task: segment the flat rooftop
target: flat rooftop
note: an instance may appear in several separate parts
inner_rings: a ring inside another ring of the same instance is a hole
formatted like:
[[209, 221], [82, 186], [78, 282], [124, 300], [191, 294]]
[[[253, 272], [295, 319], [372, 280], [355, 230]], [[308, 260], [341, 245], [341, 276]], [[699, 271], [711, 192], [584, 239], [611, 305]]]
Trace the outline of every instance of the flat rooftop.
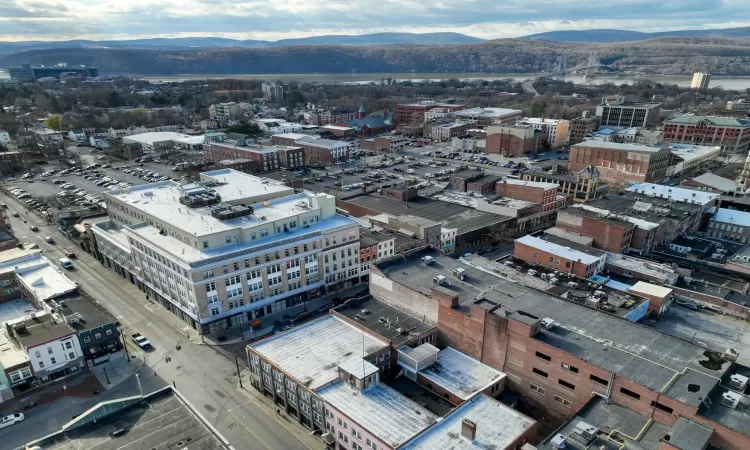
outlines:
[[[669, 427], [646, 417], [630, 409], [612, 402], [608, 403], [599, 397], [595, 396], [585, 406], [546, 439], [537, 445], [539, 450], [559, 450], [550, 442], [558, 435], [562, 435], [568, 438], [575, 436], [575, 427], [582, 422], [597, 428], [596, 438], [591, 445], [580, 445], [568, 444], [567, 448], [584, 448], [612, 450], [659, 450], [660, 441], [669, 431]], [[617, 430], [616, 434], [617, 440], [611, 440], [607, 437], [613, 430]], [[645, 431], [641, 433], [645, 426]], [[650, 425], [646, 426], [650, 421]]]
[[495, 117], [500, 117], [508, 115], [516, 114], [520, 114], [523, 112], [520, 110], [503, 108], [483, 107], [476, 107], [457, 111], [453, 114], [460, 115], [477, 115]]
[[[199, 450], [227, 450], [231, 448], [225, 438], [178, 393], [170, 386], [148, 395], [128, 397], [100, 403], [64, 425], [61, 431], [27, 444], [28, 449], [37, 446], [47, 450], [112, 450], [131, 449], [172, 450], [188, 448]], [[120, 437], [112, 438], [109, 433], [127, 427], [127, 433]]]
[[171, 141], [181, 144], [190, 145], [201, 145], [204, 141], [204, 135], [194, 136], [173, 132], [147, 132], [123, 137], [123, 139], [131, 142], [140, 143], [146, 146], [152, 146], [156, 143]]
[[300, 383], [311, 389], [315, 389], [338, 378], [338, 366], [356, 356], [363, 358], [389, 346], [385, 340], [377, 339], [353, 325], [333, 315], [328, 315], [248, 346], [254, 351], [263, 356]]
[[[461, 261], [441, 255], [437, 251], [428, 250], [412, 254], [404, 260], [392, 261], [377, 265], [380, 270], [393, 281], [421, 293], [430, 293], [434, 285], [433, 278], [438, 275], [445, 275], [452, 285], [448, 288], [459, 295], [458, 311], [470, 313], [470, 305], [481, 298], [489, 305], [501, 305], [506, 316], [520, 320], [534, 320], [550, 317], [559, 325], [550, 330], [541, 330], [533, 338], [578, 357], [594, 365], [610, 371], [686, 404], [696, 406], [700, 404], [699, 398], [706, 395], [717, 383], [719, 378], [728, 370], [729, 363], [712, 363], [713, 353], [699, 346], [607, 313], [527, 287], [513, 277], [503, 278], [487, 269], [478, 269]], [[456, 268], [465, 269], [463, 281], [452, 275]], [[426, 265], [419, 259], [425, 255], [435, 258], [432, 264]], [[701, 387], [696, 393], [688, 389], [688, 384], [696, 384]]]
[[312, 240], [320, 235], [322, 231], [332, 228], [355, 225], [357, 221], [341, 215], [336, 215], [310, 225], [306, 228], [298, 227], [282, 235], [270, 235], [264, 238], [244, 242], [234, 243], [209, 249], [197, 249], [171, 236], [164, 236], [158, 228], [144, 223], [125, 228], [126, 232], [131, 232], [183, 260], [195, 265], [199, 265], [203, 262], [230, 254], [251, 252], [255, 249], [259, 250], [270, 244], [282, 245], [282, 242]]
[[[80, 314], [83, 318], [83, 322], [71, 323], [70, 326], [77, 331], [88, 330], [115, 322], [116, 320], [100, 303], [84, 292], [78, 290], [68, 294], [58, 297], [53, 301], [57, 304], [58, 311], [65, 317], [76, 314]], [[47, 304], [53, 306], [52, 301], [48, 301]]]
[[17, 347], [10, 337], [8, 336], [6, 328], [0, 324], [0, 367], [6, 370], [22, 365], [29, 362], [29, 358], [25, 351]]
[[718, 208], [710, 219], [711, 221], [744, 227], [750, 227], [750, 212], [745, 212], [723, 208]]
[[737, 191], [738, 185], [736, 181], [716, 175], [712, 173], [706, 173], [693, 178], [693, 182], [694, 181], [701, 183], [721, 191], [728, 192], [733, 192]]
[[[428, 428], [400, 449], [405, 450], [468, 450], [480, 448], [485, 449], [504, 449], [535, 424], [534, 420], [507, 406], [481, 393], [458, 407], [440, 421]], [[471, 442], [461, 437], [462, 422], [465, 418], [476, 424], [476, 434], [475, 441]]]
[[634, 257], [620, 254], [608, 253], [606, 264], [633, 271], [635, 273], [641, 274], [659, 279], [667, 279], [671, 280], [669, 284], [675, 283], [679, 275], [670, 265], [639, 259]]
[[436, 362], [425, 369], [419, 371], [420, 374], [435, 384], [454, 394], [463, 400], [467, 400], [471, 396], [504, 378], [505, 374], [470, 357], [450, 347], [446, 347], [438, 353]]
[[[594, 253], [595, 249], [588, 247], [580, 246], [574, 243], [567, 243], [566, 241], [567, 246], [533, 236], [527, 235], [515, 240], [517, 242], [542, 251], [567, 259], [580, 262], [587, 265], [595, 263], [601, 259], [607, 253], [601, 251], [599, 255], [590, 254], [589, 252]], [[582, 251], [572, 248], [573, 246], [587, 249], [587, 252]], [[565, 241], [557, 239], [561, 242]]]
[[[368, 295], [369, 296], [351, 300], [342, 305], [335, 308], [335, 312], [386, 339], [391, 341], [392, 345], [398, 347], [420, 335], [426, 333], [435, 327], [415, 318]], [[396, 328], [401, 328], [405, 332], [398, 332]]]
[[19, 325], [24, 324], [25, 328], [21, 332], [20, 330], [15, 332], [18, 339], [21, 344], [28, 349], [76, 333], [66, 322], [53, 322], [50, 315], [38, 318], [33, 318], [20, 322], [14, 324], [17, 330]]
[[710, 193], [703, 191], [699, 191], [671, 186], [649, 183], [642, 183], [631, 186], [625, 190], [628, 192], [639, 193], [651, 197], [657, 197], [682, 202], [706, 205], [717, 199], [719, 195], [715, 193]]
[[16, 269], [16, 275], [19, 281], [28, 291], [33, 293], [39, 300], [45, 300], [55, 298], [78, 290], [78, 286], [51, 262], [45, 258], [40, 257], [34, 266]]
[[408, 200], [408, 205], [404, 202], [374, 194], [355, 197], [345, 200], [374, 211], [395, 216], [404, 215], [414, 215], [440, 223], [445, 228], [458, 228], [458, 235], [504, 222], [513, 219], [509, 217], [480, 211], [475, 209], [447, 202], [420, 197]]
[[[303, 200], [304, 194], [293, 195], [295, 191], [281, 183], [256, 177], [229, 169], [209, 172], [219, 183], [184, 185], [172, 182], [161, 182], [134, 186], [125, 190], [119, 189], [106, 192], [105, 195], [126, 203], [129, 207], [166, 221], [195, 236], [201, 236], [239, 228], [248, 228], [256, 226], [261, 222], [260, 217], [267, 216], [269, 220], [277, 220], [284, 217], [288, 217], [301, 212], [294, 209], [297, 203]], [[179, 198], [189, 192], [202, 192], [206, 190], [212, 190], [221, 196], [221, 202], [236, 204], [242, 203], [257, 207], [254, 215], [223, 221], [213, 217], [209, 206], [192, 208], [180, 203]], [[274, 208], [263, 208], [264, 201], [270, 201]]]
[[664, 150], [665, 148], [631, 143], [619, 143], [607, 141], [591, 140], [586, 140], [586, 141], [573, 145], [572, 148], [594, 148], [627, 152], [646, 153], [656, 153]]
[[339, 380], [317, 391], [318, 395], [326, 402], [346, 415], [376, 437], [395, 448], [437, 421], [438, 417], [424, 408], [413, 402], [395, 390], [381, 383], [364, 391], [359, 390], [340, 380]]
[[540, 182], [511, 179], [507, 178], [503, 180], [504, 184], [524, 186], [536, 188], [549, 189], [556, 189], [560, 186], [556, 183]]

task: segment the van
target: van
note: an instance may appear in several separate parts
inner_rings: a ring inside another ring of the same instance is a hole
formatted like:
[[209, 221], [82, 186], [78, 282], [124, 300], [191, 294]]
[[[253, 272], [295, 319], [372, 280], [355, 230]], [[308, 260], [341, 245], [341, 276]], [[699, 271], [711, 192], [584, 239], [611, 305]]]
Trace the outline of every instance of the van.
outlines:
[[65, 257], [58, 259], [59, 264], [64, 268], [68, 270], [73, 270], [74, 266], [72, 262], [69, 258]]

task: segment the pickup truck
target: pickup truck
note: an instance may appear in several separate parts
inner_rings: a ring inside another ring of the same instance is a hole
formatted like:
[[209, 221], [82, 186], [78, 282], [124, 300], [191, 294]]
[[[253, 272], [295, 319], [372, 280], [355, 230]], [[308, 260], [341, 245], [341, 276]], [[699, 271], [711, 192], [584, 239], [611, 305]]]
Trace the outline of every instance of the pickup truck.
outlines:
[[139, 333], [136, 333], [131, 335], [131, 337], [132, 341], [136, 343], [139, 347], [143, 349], [152, 347], [151, 346], [151, 345], [147, 338]]

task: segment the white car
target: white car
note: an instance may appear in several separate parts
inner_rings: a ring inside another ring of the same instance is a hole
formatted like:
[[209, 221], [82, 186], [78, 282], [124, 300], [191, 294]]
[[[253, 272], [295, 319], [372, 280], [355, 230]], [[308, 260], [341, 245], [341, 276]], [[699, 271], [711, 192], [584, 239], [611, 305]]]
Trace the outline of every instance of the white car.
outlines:
[[1, 422], [0, 423], [0, 428], [4, 428], [19, 422], [23, 421], [25, 417], [23, 413], [14, 413], [16, 414], [8, 415], [3, 417]]

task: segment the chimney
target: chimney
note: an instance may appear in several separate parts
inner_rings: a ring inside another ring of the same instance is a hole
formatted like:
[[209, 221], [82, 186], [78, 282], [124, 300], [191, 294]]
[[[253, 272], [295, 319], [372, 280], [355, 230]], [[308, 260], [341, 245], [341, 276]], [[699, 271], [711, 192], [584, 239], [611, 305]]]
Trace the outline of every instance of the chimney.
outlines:
[[462, 437], [472, 442], [476, 439], [476, 423], [468, 419], [463, 419], [462, 423], [461, 432]]

